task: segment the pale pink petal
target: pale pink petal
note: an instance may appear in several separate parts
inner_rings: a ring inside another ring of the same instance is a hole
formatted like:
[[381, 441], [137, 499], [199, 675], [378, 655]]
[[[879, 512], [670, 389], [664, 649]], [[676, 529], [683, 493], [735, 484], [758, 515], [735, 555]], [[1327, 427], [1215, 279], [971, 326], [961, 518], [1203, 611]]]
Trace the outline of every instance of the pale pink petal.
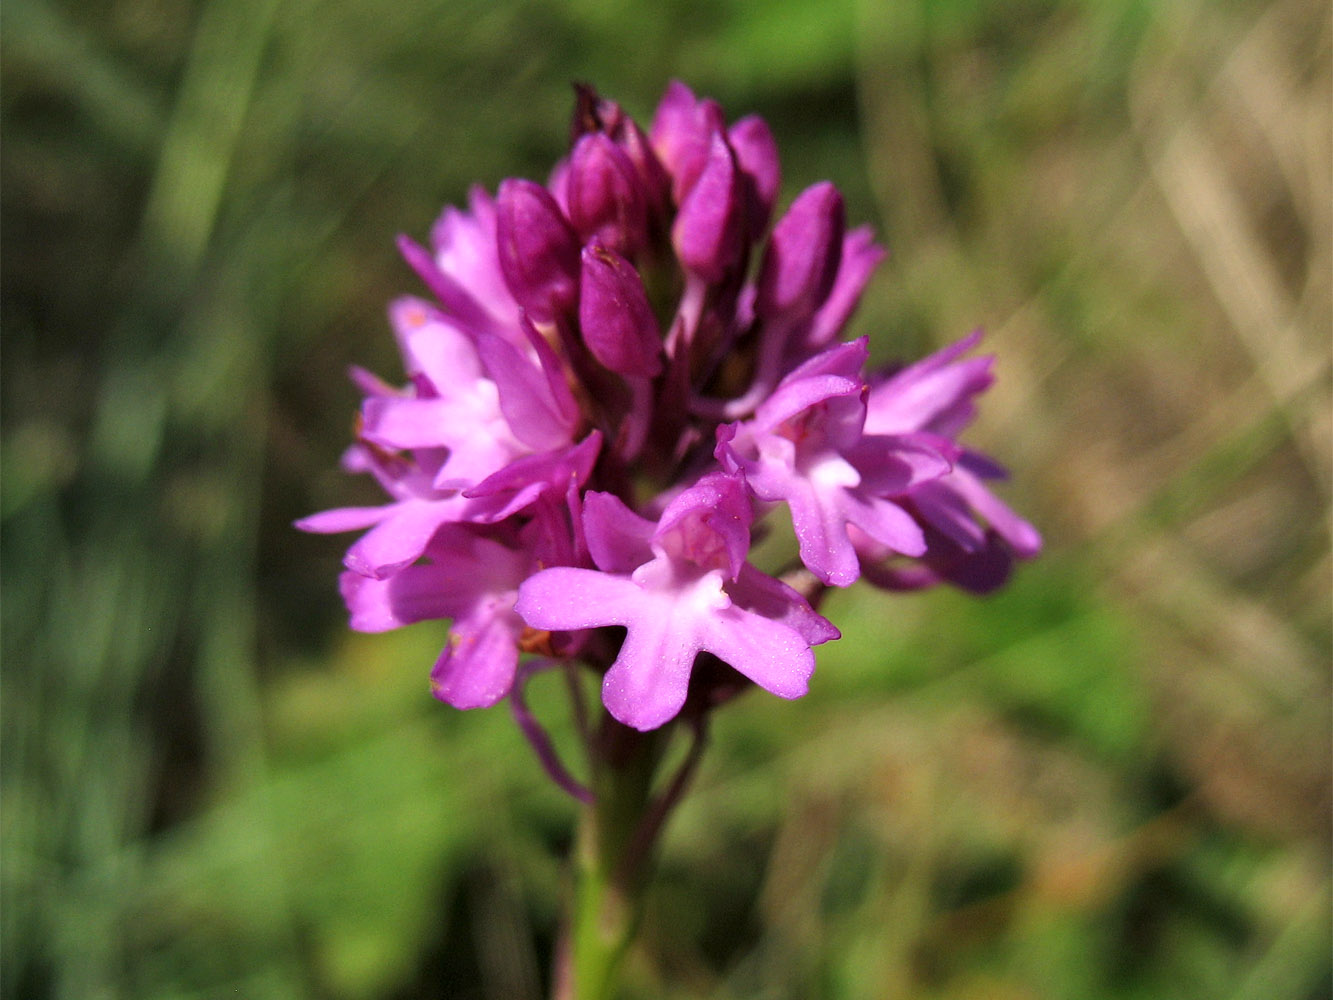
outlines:
[[321, 512], [300, 519], [293, 523], [296, 529], [312, 533], [331, 534], [365, 529], [379, 523], [389, 516], [397, 505], [388, 504], [375, 507], [357, 507], [339, 508]]
[[639, 588], [628, 578], [576, 567], [553, 567], [537, 573], [522, 583], [514, 610], [533, 628], [566, 631], [610, 625], [625, 625], [635, 612], [638, 602]]
[[602, 698], [609, 712], [622, 723], [644, 731], [659, 727], [678, 713], [686, 698], [690, 673], [700, 646], [694, 632], [698, 622], [682, 614], [677, 602], [668, 597], [640, 593], [635, 615], [618, 656], [603, 680]]
[[805, 695], [815, 663], [814, 656], [802, 635], [785, 625], [733, 606], [700, 618], [696, 624], [700, 645], [739, 672], [773, 694], [789, 699]]
[[522, 630], [522, 623], [505, 601], [495, 600], [478, 606], [467, 618], [455, 622], [449, 641], [431, 672], [432, 694], [459, 709], [490, 707], [509, 693], [513, 683], [519, 655], [517, 639]]

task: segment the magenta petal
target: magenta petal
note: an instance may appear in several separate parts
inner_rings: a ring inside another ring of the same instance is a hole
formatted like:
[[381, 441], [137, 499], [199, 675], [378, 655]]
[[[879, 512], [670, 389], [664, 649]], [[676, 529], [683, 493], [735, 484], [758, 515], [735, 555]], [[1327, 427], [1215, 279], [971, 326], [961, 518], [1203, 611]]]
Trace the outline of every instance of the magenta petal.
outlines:
[[840, 375], [826, 374], [808, 377], [780, 386], [757, 408], [753, 425], [762, 432], [770, 431], [784, 422], [820, 404], [836, 398], [859, 398], [863, 386], [859, 380], [846, 378]]
[[[464, 496], [470, 499], [493, 497], [538, 485], [542, 492], [554, 491], [558, 494], [573, 485], [577, 487], [586, 481], [598, 454], [602, 439], [600, 432], [593, 431], [581, 442], [574, 446], [540, 454], [521, 456], [475, 486], [464, 491]], [[518, 508], [510, 508], [507, 513], [511, 513]]]
[[953, 466], [944, 449], [957, 453], [957, 446], [947, 440], [929, 435], [866, 435], [845, 454], [862, 475], [861, 490], [868, 495], [897, 495], [944, 476], [952, 471]]
[[772, 132], [762, 118], [752, 115], [738, 120], [728, 129], [727, 138], [734, 151], [741, 171], [749, 181], [748, 217], [750, 234], [756, 237], [761, 234], [766, 226], [779, 192], [781, 179], [779, 153]]
[[454, 586], [456, 582], [446, 570], [437, 565], [415, 565], [406, 567], [387, 579], [374, 579], [349, 570], [339, 576], [340, 591], [349, 610], [351, 627], [357, 631], [380, 632], [427, 620], [451, 618], [467, 610], [471, 603], [471, 596], [462, 597]]
[[869, 227], [859, 227], [844, 236], [839, 269], [826, 299], [815, 315], [805, 336], [805, 344], [808, 350], [820, 350], [835, 339], [841, 332], [857, 305], [873, 271], [885, 256], [885, 250], [874, 243], [873, 234]]
[[765, 618], [778, 622], [797, 632], [807, 644], [812, 646], [840, 638], [841, 633], [831, 622], [814, 611], [806, 600], [794, 589], [781, 581], [762, 573], [747, 563], [742, 569], [737, 579], [726, 588], [738, 605]]
[[652, 149], [671, 178], [671, 193], [677, 205], [681, 204], [703, 171], [708, 160], [711, 135], [725, 126], [720, 108], [713, 101], [699, 101], [688, 87], [674, 79], [669, 85], [656, 111], [650, 130]]
[[754, 517], [748, 492], [741, 476], [712, 472], [674, 498], [661, 515], [654, 537], [658, 545], [673, 558], [687, 560], [705, 569], [724, 569], [727, 579], [734, 579], [745, 564], [750, 545], [750, 527]]
[[469, 324], [480, 330], [492, 328], [498, 333], [512, 328], [517, 319], [518, 309], [501, 272], [496, 247], [496, 215], [494, 201], [481, 185], [474, 185], [469, 192], [469, 211], [445, 208], [431, 230], [430, 241], [437, 270], [450, 276], [486, 314], [491, 323]]
[[959, 467], [948, 481], [1013, 549], [1015, 554], [1021, 558], [1031, 558], [1040, 553], [1043, 544], [1041, 536], [1035, 527], [1020, 517], [997, 497], [978, 479], [965, 469]]
[[633, 119], [625, 117], [613, 136], [626, 152], [634, 166], [644, 194], [646, 205], [651, 215], [661, 216], [665, 214], [671, 193], [671, 179], [652, 148], [649, 138]]
[[915, 557], [925, 554], [927, 547], [921, 528], [908, 513], [892, 501], [880, 498], [866, 498], [849, 495], [844, 498], [844, 510], [847, 521], [855, 525], [875, 540], [902, 554]]
[[411, 399], [374, 397], [366, 400], [362, 406], [360, 435], [363, 440], [390, 450], [406, 449], [437, 448], [447, 446], [451, 431], [455, 432], [471, 414], [472, 408], [461, 405], [459, 400], [437, 398]]
[[864, 336], [854, 340], [838, 344], [805, 361], [784, 377], [782, 384], [789, 385], [819, 375], [831, 375], [859, 382], [863, 381], [862, 372], [869, 355], [868, 338]]
[[397, 397], [403, 395], [398, 389], [390, 385], [378, 376], [357, 365], [350, 365], [348, 371], [348, 378], [358, 390], [365, 396]]
[[441, 271], [428, 251], [406, 236], [399, 236], [398, 243], [400, 253], [426, 286], [449, 312], [467, 325], [479, 329], [489, 328], [492, 323], [491, 318], [469, 293], [452, 277]]
[[576, 426], [580, 418], [581, 411], [565, 376], [560, 357], [551, 344], [536, 328], [525, 314], [521, 319], [520, 325], [527, 341], [534, 353], [541, 369], [546, 378], [549, 395], [560, 415], [561, 422], [571, 427]]
[[927, 429], [954, 435], [967, 421], [955, 415], [961, 406], [964, 417], [971, 415], [970, 400], [993, 383], [991, 371], [992, 357], [982, 357], [959, 361], [955, 359], [978, 343], [981, 334], [975, 333], [872, 385], [868, 399], [867, 430], [874, 433], [892, 433]]
[[921, 520], [967, 552], [978, 551], [986, 542], [986, 531], [976, 520], [971, 506], [953, 486], [949, 480], [924, 484], [912, 490], [911, 499], [913, 506]]
[[636, 168], [625, 151], [604, 133], [591, 133], [580, 138], [572, 151], [566, 182], [570, 220], [579, 236], [586, 242], [594, 239], [619, 254], [631, 256], [644, 246], [648, 240], [647, 203]]
[[403, 354], [407, 373], [411, 377], [424, 376], [435, 390], [441, 393], [450, 387], [480, 377], [482, 372], [473, 339], [455, 323], [417, 298], [403, 297], [393, 302], [389, 309], [390, 320]]
[[790, 508], [793, 527], [799, 543], [801, 561], [824, 582], [837, 586], [849, 586], [859, 576], [859, 562], [846, 530], [848, 518], [842, 507], [835, 499], [820, 496], [808, 481], [794, 481], [784, 497]]

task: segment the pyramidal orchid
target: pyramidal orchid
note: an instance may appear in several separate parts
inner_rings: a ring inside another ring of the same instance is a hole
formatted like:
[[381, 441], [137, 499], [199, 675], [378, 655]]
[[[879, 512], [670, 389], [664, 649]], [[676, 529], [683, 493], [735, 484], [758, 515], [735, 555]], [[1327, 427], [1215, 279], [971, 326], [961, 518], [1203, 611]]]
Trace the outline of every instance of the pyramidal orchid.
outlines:
[[[642, 885], [643, 856], [697, 754], [655, 800], [649, 794], [665, 731], [678, 719], [699, 739], [710, 711], [751, 686], [786, 699], [805, 695], [815, 671], [814, 647], [840, 636], [817, 609], [827, 588], [866, 582], [893, 591], [949, 583], [980, 594], [1003, 584], [1015, 561], [1037, 555], [1040, 536], [991, 491], [1001, 467], [959, 441], [993, 379], [991, 358], [972, 356], [976, 334], [904, 368], [874, 370], [867, 338], [844, 341], [844, 329], [883, 253], [866, 227], [847, 229], [841, 194], [827, 181], [802, 190], [779, 214], [780, 169], [773, 135], [759, 117], [728, 124], [720, 107], [673, 81], [645, 131], [618, 105], [579, 86], [569, 154], [544, 182], [511, 178], [442, 213], [424, 245], [403, 236], [398, 246], [428, 295], [396, 301], [388, 311], [407, 379], [399, 388], [357, 369], [352, 377], [364, 396], [345, 468], [374, 476], [388, 497], [380, 506], [334, 509], [297, 522], [307, 532], [365, 532], [348, 550], [340, 585], [354, 629], [379, 631], [434, 618], [452, 623], [430, 677], [434, 695], [459, 709], [489, 706], [506, 699], [550, 774], [591, 809], [582, 875], [594, 910]], [[572, 777], [521, 696], [523, 679], [548, 666], [565, 670], [577, 700], [580, 678], [595, 677], [605, 714], [597, 730], [587, 728], [587, 781]], [[576, 907], [557, 979], [566, 996], [602, 996], [627, 938], [578, 928], [588, 914]], [[798, 543], [790, 563], [756, 567], [751, 545], [757, 529], [787, 521]]]

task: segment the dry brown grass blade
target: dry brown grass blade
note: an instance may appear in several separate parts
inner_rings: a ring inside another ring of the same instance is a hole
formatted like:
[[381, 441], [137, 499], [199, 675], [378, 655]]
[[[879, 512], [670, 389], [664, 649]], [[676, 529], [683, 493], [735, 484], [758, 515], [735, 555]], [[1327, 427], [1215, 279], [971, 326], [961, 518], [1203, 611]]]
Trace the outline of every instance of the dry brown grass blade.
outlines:
[[[1131, 83], [1130, 112], [1153, 178], [1231, 327], [1249, 354], [1274, 406], [1282, 409], [1318, 488], [1327, 499], [1333, 467], [1329, 454], [1328, 393], [1309, 401], [1308, 388], [1328, 375], [1328, 315], [1301, 309], [1286, 285], [1271, 239], [1266, 245], [1244, 191], [1259, 191], [1290, 206], [1308, 242], [1297, 283], [1308, 286], [1327, 262], [1329, 233], [1322, 209], [1314, 206], [1303, 179], [1316, 173], [1314, 164], [1304, 162], [1318, 152], [1302, 141], [1298, 124], [1318, 117], [1317, 107], [1328, 108], [1327, 95], [1283, 71], [1291, 61], [1275, 42], [1273, 20], [1296, 5], [1290, 4], [1271, 10], [1247, 32], [1206, 85], [1201, 101], [1182, 105], [1177, 95], [1190, 93], [1195, 74], [1186, 59], [1193, 24], [1202, 14], [1170, 20], [1166, 34], [1177, 46], [1160, 65], [1142, 64]], [[1267, 81], [1243, 107], [1217, 96], [1235, 94], [1235, 86], [1223, 87], [1239, 74], [1244, 79], [1257, 76]], [[1237, 149], [1261, 143], [1266, 155], [1247, 157], [1239, 169], [1235, 163]], [[1264, 120], [1263, 128], [1251, 129], [1249, 118], [1256, 111]], [[1286, 110], [1276, 122], [1267, 115], [1275, 106]]]

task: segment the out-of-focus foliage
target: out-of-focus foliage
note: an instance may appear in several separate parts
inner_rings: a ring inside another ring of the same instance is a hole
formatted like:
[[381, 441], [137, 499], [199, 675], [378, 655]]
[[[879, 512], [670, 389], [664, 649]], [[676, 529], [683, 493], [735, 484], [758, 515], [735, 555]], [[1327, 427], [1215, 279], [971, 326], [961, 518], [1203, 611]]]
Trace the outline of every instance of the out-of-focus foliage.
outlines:
[[[573, 807], [545, 779], [503, 708], [463, 715], [432, 702], [425, 679], [441, 634], [432, 624], [384, 637], [348, 635], [334, 588], [340, 542], [296, 535], [293, 517], [375, 495], [335, 470], [356, 399], [343, 374], [355, 362], [397, 378], [383, 304], [416, 285], [391, 246], [397, 230], [423, 236], [441, 206], [508, 175], [541, 176], [564, 147], [572, 79], [588, 80], [644, 118], [670, 75], [772, 123], [787, 167], [786, 196], [825, 176], [848, 192], [850, 218], [873, 220], [892, 251], [855, 324], [882, 358], [914, 355], [983, 324], [1000, 361], [979, 441], [1018, 470], [1009, 497], [1046, 531], [1050, 550], [999, 596], [838, 594], [830, 611], [847, 638], [823, 650], [812, 694], [798, 703], [746, 697], [721, 715], [695, 789], [673, 820], [630, 988], [631, 996], [750, 998], [1199, 998], [1315, 1000], [1329, 995], [1330, 26], [1326, 6], [1309, 0], [1194, 2], [781, 0], [772, 4], [321, 0], [8, 0], [3, 6], [3, 462], [3, 693], [0, 989], [17, 998], [534, 998], [544, 990]], [[559, 686], [537, 681], [532, 702], [565, 741]]]

